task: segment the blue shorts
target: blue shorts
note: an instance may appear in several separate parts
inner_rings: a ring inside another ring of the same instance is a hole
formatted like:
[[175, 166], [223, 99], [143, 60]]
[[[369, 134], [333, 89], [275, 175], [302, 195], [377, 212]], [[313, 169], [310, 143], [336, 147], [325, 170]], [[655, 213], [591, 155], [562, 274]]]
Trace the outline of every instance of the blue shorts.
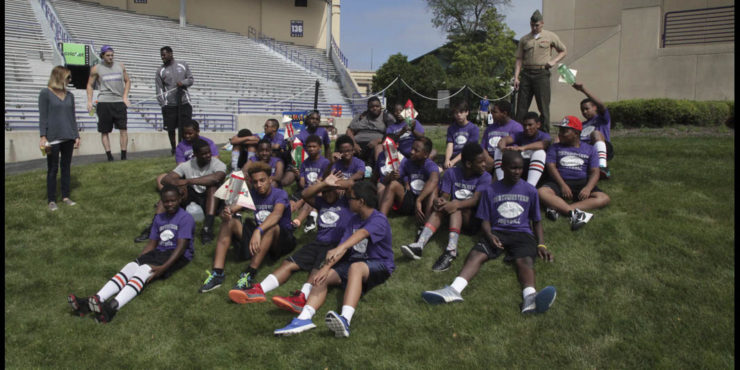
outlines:
[[341, 261], [336, 265], [331, 268], [340, 276], [341, 282], [341, 287], [346, 290], [346, 284], [347, 284], [349, 268], [354, 263], [365, 263], [369, 269], [369, 275], [366, 281], [363, 282], [362, 287], [362, 294], [365, 294], [374, 287], [383, 283], [389, 278], [391, 274], [382, 262], [375, 260], [365, 260], [363, 261]]

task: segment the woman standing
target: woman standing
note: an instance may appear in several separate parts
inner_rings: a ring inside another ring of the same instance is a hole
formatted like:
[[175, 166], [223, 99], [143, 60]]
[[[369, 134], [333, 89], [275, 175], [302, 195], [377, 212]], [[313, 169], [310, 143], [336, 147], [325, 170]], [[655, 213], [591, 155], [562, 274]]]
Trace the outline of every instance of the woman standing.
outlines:
[[56, 181], [57, 171], [60, 166], [60, 154], [61, 156], [61, 183], [62, 201], [66, 204], [72, 206], [77, 204], [69, 198], [70, 192], [70, 168], [73, 150], [79, 147], [80, 139], [76, 122], [74, 96], [66, 89], [66, 85], [71, 81], [71, 71], [63, 66], [56, 66], [52, 71], [47, 87], [41, 90], [39, 97], [40, 139], [40, 147], [45, 148], [47, 156], [47, 190], [48, 206], [50, 211], [55, 211], [59, 208], [56, 203]]

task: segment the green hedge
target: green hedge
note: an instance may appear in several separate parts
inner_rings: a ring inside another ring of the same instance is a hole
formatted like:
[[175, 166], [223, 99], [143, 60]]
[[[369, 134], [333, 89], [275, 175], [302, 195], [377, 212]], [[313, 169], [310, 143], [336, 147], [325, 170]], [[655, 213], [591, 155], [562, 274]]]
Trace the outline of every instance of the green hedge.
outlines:
[[700, 126], [717, 126], [723, 124], [729, 116], [734, 114], [734, 101], [700, 101], [665, 99], [637, 99], [606, 103], [610, 113], [613, 125], [623, 127], [664, 127], [678, 124]]

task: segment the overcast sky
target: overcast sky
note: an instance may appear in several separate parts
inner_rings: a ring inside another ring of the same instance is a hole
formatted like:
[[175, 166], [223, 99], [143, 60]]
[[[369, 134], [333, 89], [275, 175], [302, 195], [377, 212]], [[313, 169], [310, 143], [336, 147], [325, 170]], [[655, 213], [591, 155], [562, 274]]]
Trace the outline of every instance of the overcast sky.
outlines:
[[[341, 50], [349, 60], [349, 69], [354, 70], [377, 70], [390, 56], [399, 52], [407, 56], [410, 61], [446, 43], [446, 38], [443, 32], [433, 27], [431, 23], [431, 13], [426, 7], [426, 0], [375, 0], [371, 1], [355, 0], [343, 0], [341, 4]], [[513, 0], [511, 5], [504, 8], [505, 22], [515, 33], [517, 40], [529, 32], [529, 18], [536, 8], [541, 10], [542, 0]]]

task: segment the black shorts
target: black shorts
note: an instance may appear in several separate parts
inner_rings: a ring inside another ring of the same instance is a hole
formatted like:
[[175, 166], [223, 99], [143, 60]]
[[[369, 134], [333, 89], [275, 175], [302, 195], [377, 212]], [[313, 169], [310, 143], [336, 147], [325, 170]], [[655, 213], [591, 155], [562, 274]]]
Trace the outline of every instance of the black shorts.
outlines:
[[463, 223], [461, 229], [461, 233], [467, 235], [471, 236], [476, 234], [480, 231], [481, 225], [481, 220], [475, 217], [477, 210], [477, 206], [471, 209], [471, 214], [470, 219], [468, 223]]
[[403, 199], [398, 211], [400, 214], [407, 215], [415, 215], [415, 206], [418, 196], [410, 190], [405, 191]]
[[607, 149], [607, 161], [611, 161], [614, 156], [614, 149], [612, 143], [608, 141], [605, 142]]
[[[588, 179], [581, 179], [577, 180], [564, 180], [565, 182], [571, 190], [572, 194], [577, 197], [577, 194], [579, 194], [588, 181]], [[562, 193], [560, 187], [556, 182], [552, 181], [548, 181], [541, 186], [551, 188], [555, 192], [558, 197], [562, 197]], [[591, 193], [598, 192], [604, 192], [595, 185]]]
[[341, 282], [341, 287], [345, 290], [348, 279], [348, 274], [350, 267], [353, 263], [363, 263], [367, 264], [369, 271], [369, 275], [366, 281], [362, 283], [362, 294], [364, 295], [374, 287], [383, 283], [389, 278], [391, 274], [382, 262], [374, 260], [356, 261], [352, 261], [342, 260], [331, 268], [340, 276]]
[[[159, 266], [165, 264], [175, 250], [161, 251], [156, 249], [138, 257], [135, 262], [140, 265], [146, 264], [152, 266]], [[177, 260], [163, 273], [157, 278], [162, 279], [166, 279], [176, 271], [188, 264], [191, 261], [187, 259], [183, 255]]]
[[297, 264], [301, 270], [310, 271], [313, 269], [318, 269], [323, 262], [325, 258], [327, 251], [335, 247], [337, 243], [324, 243], [314, 240], [305, 245], [301, 249], [286, 259], [288, 261]]
[[537, 256], [537, 241], [533, 235], [525, 232], [516, 232], [494, 231], [491, 233], [498, 238], [504, 246], [503, 250], [495, 246], [490, 244], [488, 240], [484, 237], [479, 240], [472, 249], [483, 253], [487, 255], [489, 260], [497, 258], [503, 251], [507, 252], [503, 262], [510, 262], [518, 258], [531, 257], [534, 263]]
[[[187, 197], [180, 203], [184, 208], [192, 202], [194, 202], [200, 206], [205, 214], [206, 210], [207, 198], [207, 192], [200, 193], [196, 192], [192, 186], [188, 186], [187, 191]], [[219, 214], [222, 209], [223, 205], [223, 200], [214, 197], [214, 199], [217, 203], [216, 202], [216, 207], [215, 214]]]
[[127, 130], [127, 106], [122, 102], [115, 102], [109, 103], [99, 102], [96, 108], [98, 119], [97, 128], [98, 126], [98, 132], [103, 133], [111, 133], [114, 126], [119, 130]]
[[[162, 106], [163, 126], [165, 130], [169, 131], [174, 130], [178, 128], [178, 106]], [[185, 103], [180, 106], [180, 122], [185, 122], [188, 120], [192, 119], [192, 107], [189, 103]]]
[[[253, 258], [249, 248], [249, 244], [253, 233], [257, 226], [253, 218], [245, 218], [242, 225], [242, 237], [240, 240], [235, 238], [232, 239], [232, 243], [237, 250], [238, 256], [240, 260], [247, 260]], [[268, 256], [273, 259], [277, 259], [293, 250], [296, 245], [296, 240], [293, 234], [293, 230], [286, 230], [280, 228], [277, 244], [269, 249]]]

